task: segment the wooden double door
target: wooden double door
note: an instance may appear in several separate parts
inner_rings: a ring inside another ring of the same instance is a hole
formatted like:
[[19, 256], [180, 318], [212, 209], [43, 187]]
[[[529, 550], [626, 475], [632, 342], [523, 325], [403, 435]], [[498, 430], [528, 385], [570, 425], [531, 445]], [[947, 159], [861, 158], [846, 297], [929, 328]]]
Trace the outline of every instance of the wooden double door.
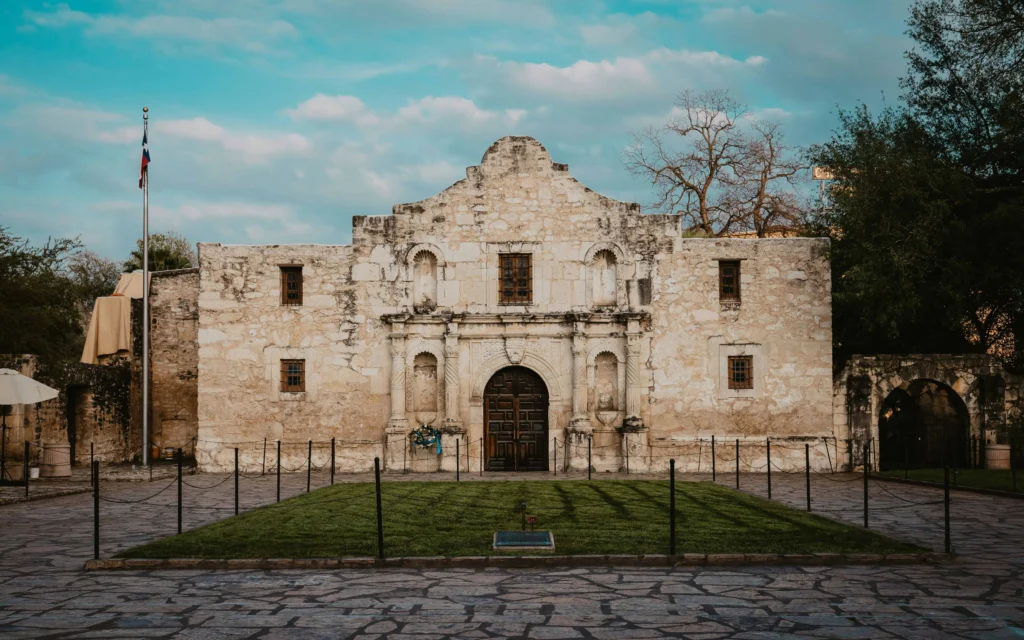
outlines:
[[548, 392], [545, 384], [538, 374], [524, 367], [509, 367], [496, 372], [487, 384], [484, 393], [484, 416], [487, 471], [548, 471]]

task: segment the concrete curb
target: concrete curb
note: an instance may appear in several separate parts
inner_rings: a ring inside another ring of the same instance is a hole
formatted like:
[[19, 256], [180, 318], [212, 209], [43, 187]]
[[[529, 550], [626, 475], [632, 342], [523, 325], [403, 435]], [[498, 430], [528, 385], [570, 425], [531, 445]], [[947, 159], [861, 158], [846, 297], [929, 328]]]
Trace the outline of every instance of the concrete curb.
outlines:
[[[1018, 499], [1024, 499], [1024, 492], [1016, 492], [967, 486], [950, 484], [950, 491], [960, 491], [1011, 498]], [[940, 483], [928, 481], [912, 479], [908, 479], [874, 474], [871, 474], [871, 478], [890, 482], [943, 489], [944, 485]]]
[[955, 561], [956, 556], [938, 553], [900, 554], [685, 554], [672, 556], [664, 555], [488, 556], [446, 557], [402, 557], [379, 560], [372, 557], [276, 559], [124, 559], [116, 558], [85, 561], [85, 571], [128, 570], [304, 570], [394, 568], [434, 569], [440, 568], [530, 568], [573, 567], [653, 567], [774, 565], [791, 566], [934, 564]]
[[43, 500], [92, 492], [88, 486], [84, 488], [69, 489], [37, 494], [32, 494], [30, 488], [30, 494], [27, 498], [23, 496], [0, 498], [0, 506], [4, 506], [34, 501]]

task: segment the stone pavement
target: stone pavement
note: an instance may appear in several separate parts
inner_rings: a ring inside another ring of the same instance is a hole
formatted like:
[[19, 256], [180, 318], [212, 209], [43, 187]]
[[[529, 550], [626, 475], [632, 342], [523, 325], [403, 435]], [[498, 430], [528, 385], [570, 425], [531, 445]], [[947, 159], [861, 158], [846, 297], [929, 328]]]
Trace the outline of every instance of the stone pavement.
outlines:
[[[952, 517], [954, 549], [963, 557], [955, 564], [918, 566], [666, 568], [520, 570], [502, 569], [283, 571], [197, 571], [83, 572], [81, 563], [92, 554], [92, 498], [86, 494], [0, 507], [0, 638], [440, 638], [444, 637], [615, 638], [1019, 638], [1024, 637], [1024, 512], [1016, 500], [954, 491]], [[103, 502], [103, 556], [175, 531], [175, 487], [164, 480], [151, 483], [101, 483], [103, 496], [119, 501], [157, 495], [142, 505]], [[942, 504], [914, 505], [941, 499], [941, 492], [931, 488], [871, 482], [871, 528], [939, 550], [942, 545]], [[187, 529], [228, 516], [232, 511], [233, 481], [223, 474], [190, 476], [185, 491]], [[851, 524], [861, 525], [862, 482], [853, 475], [813, 476], [812, 507]], [[773, 474], [773, 498], [804, 509], [804, 476]], [[274, 477], [242, 479], [242, 507], [249, 508], [274, 500]], [[305, 491], [306, 474], [283, 476], [283, 497]], [[765, 495], [765, 475], [742, 475], [740, 489]], [[384, 481], [453, 479], [451, 474], [385, 476]], [[548, 475], [493, 476], [486, 479], [549, 480]], [[372, 475], [339, 476], [337, 481], [367, 481]], [[313, 487], [327, 484], [326, 473], [315, 473]], [[722, 474], [718, 482], [731, 485], [735, 476]]]

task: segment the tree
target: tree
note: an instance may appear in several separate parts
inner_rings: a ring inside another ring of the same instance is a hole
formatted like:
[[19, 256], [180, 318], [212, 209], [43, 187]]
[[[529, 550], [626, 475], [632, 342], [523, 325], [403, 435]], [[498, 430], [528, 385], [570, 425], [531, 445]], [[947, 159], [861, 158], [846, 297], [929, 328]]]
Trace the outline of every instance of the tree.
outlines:
[[79, 298], [68, 271], [68, 263], [73, 253], [81, 247], [77, 239], [50, 239], [42, 247], [33, 247], [24, 239], [11, 235], [6, 228], [0, 227], [0, 344], [0, 354], [37, 354], [45, 360], [78, 357], [82, 346], [82, 331]]
[[835, 174], [828, 201], [816, 214], [816, 230], [832, 236], [836, 363], [851, 353], [926, 351], [938, 352], [985, 351], [1005, 356], [1009, 364], [1024, 357], [1024, 234], [1024, 111], [1021, 100], [1024, 72], [1020, 64], [1024, 50], [1024, 0], [919, 0], [910, 12], [909, 31], [917, 46], [907, 54], [909, 65], [901, 104], [874, 117], [863, 107], [841, 114], [841, 126], [830, 142], [812, 150], [812, 159]]
[[76, 286], [79, 297], [90, 306], [95, 298], [112, 295], [117, 285], [121, 274], [121, 269], [116, 262], [99, 256], [92, 251], [83, 249], [71, 255], [68, 263], [69, 273]]
[[[175, 232], [150, 234], [149, 247], [149, 270], [158, 271], [190, 268], [198, 266], [198, 257], [195, 249], [183, 235]], [[137, 244], [137, 249], [133, 250], [123, 266], [124, 272], [130, 272], [142, 269], [143, 239], [138, 239]]]
[[633, 141], [625, 151], [625, 161], [630, 172], [650, 182], [656, 190], [655, 208], [681, 214], [685, 231], [707, 236], [721, 236], [736, 232], [753, 232], [761, 238], [774, 232], [795, 230], [806, 209], [796, 188], [804, 178], [804, 166], [785, 142], [779, 122], [754, 120], [746, 107], [735, 100], [725, 90], [714, 90], [703, 93], [685, 92], [676, 99], [675, 110], [679, 115], [660, 128], [650, 127], [633, 135]]

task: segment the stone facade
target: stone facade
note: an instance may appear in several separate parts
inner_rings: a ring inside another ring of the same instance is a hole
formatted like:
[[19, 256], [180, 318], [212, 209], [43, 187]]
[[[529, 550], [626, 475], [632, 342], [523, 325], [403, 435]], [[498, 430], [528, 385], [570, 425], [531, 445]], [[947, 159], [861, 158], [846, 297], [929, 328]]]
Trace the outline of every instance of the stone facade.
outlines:
[[[485, 386], [496, 372], [514, 365], [538, 373], [546, 388], [547, 468], [585, 468], [588, 441], [596, 469], [624, 468], [628, 455], [631, 470], [664, 469], [672, 456], [681, 470], [696, 469], [706, 438], [742, 439], [754, 464], [762, 455], [754, 449], [768, 437], [799, 443], [833, 437], [830, 278], [824, 239], [693, 239], [681, 237], [679, 216], [641, 214], [639, 205], [610, 200], [581, 185], [532, 138], [509, 137], [497, 141], [459, 183], [424, 201], [395, 206], [391, 215], [354, 218], [352, 245], [233, 246], [201, 243], [198, 306], [198, 462], [203, 469], [222, 470], [233, 464], [233, 446], [239, 446], [243, 468], [258, 468], [262, 440], [285, 441], [282, 466], [295, 468], [305, 461], [307, 440], [315, 440], [314, 466], [330, 459], [324, 443], [337, 438], [339, 470], [366, 470], [379, 455], [388, 469], [479, 469], [486, 436]], [[528, 304], [501, 304], [503, 254], [529, 255], [531, 299]], [[719, 300], [719, 261], [740, 261], [741, 300]], [[282, 305], [282, 266], [302, 267], [302, 305]], [[300, 392], [281, 391], [281, 360], [304, 360], [305, 388]], [[752, 370], [750, 389], [729, 389], [729, 356], [751, 356]], [[410, 432], [423, 424], [439, 429], [443, 453], [410, 445]], [[797, 457], [773, 450], [773, 461], [784, 468], [803, 465], [802, 444]], [[818, 447], [811, 464], [828, 469], [825, 451]]]
[[[906, 354], [902, 355], [855, 355], [835, 377], [833, 410], [834, 428], [842, 461], [847, 468], [863, 468], [864, 446], [869, 445], [869, 456], [876, 467], [888, 440], [879, 428], [888, 402], [902, 392], [911, 392], [918, 406], [932, 415], [932, 420], [962, 422], [955, 447], [962, 447], [957, 464], [985, 465], [985, 447], [970, 444], [971, 439], [981, 442], [990, 449], [992, 445], [1005, 445], [1007, 415], [1022, 407], [1024, 376], [1006, 371], [997, 357], [983, 354]], [[902, 443], [890, 441], [890, 446], [902, 447]], [[935, 425], [924, 425], [925, 430], [939, 428]]]
[[182, 448], [185, 455], [191, 455], [198, 429], [198, 312], [199, 269], [184, 270], [154, 272], [151, 277], [150, 296], [151, 351], [150, 358], [152, 443], [161, 448]]

